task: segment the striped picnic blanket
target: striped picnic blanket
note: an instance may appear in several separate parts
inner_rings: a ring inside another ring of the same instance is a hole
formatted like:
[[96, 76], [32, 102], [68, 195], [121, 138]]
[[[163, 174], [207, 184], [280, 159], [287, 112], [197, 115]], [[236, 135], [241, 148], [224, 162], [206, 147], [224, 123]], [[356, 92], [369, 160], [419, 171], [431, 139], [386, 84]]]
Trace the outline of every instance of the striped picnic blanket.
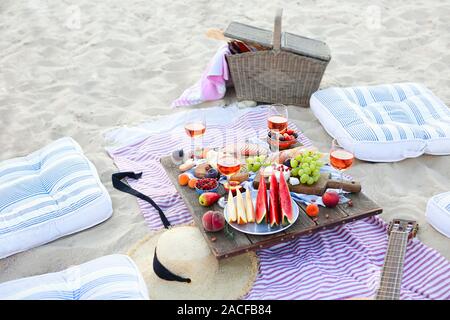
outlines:
[[[260, 263], [260, 271], [253, 287], [246, 297], [248, 299], [341, 299], [352, 297], [373, 295], [376, 290], [387, 244], [386, 226], [379, 218], [373, 217], [350, 224], [338, 227], [258, 251]], [[144, 171], [143, 178], [137, 181], [129, 180], [132, 187], [152, 197], [163, 209], [172, 224], [176, 224], [192, 221], [188, 210], [159, 163], [159, 158], [178, 148], [189, 148], [189, 141], [184, 131], [181, 118], [179, 123], [169, 118], [163, 118], [152, 124], [154, 128], [163, 123], [172, 131], [157, 131], [149, 129], [149, 135], [139, 131], [139, 141], [133, 138], [133, 142], [127, 145], [123, 139], [120, 147], [107, 150], [121, 171]], [[416, 239], [409, 244], [405, 265], [402, 299], [450, 299], [450, 263], [434, 250], [429, 248]], [[206, 146], [216, 146], [223, 144], [225, 132], [242, 137], [260, 136], [266, 130], [267, 108], [259, 107], [244, 111], [230, 108], [216, 110], [221, 116], [208, 123], [204, 141]], [[141, 210], [150, 228], [154, 229], [163, 227], [157, 212], [148, 204], [138, 199]], [[120, 130], [109, 136], [122, 137], [126, 136]], [[302, 142], [306, 145], [312, 144], [305, 136], [301, 135]], [[214, 108], [203, 111], [194, 111], [214, 113]], [[227, 117], [222, 116], [224, 112], [228, 113]]]
[[[345, 299], [357, 297], [374, 297], [378, 287], [387, 246], [387, 226], [379, 217], [370, 217], [350, 224], [319, 232], [309, 236], [301, 237], [291, 242], [258, 251], [260, 270], [251, 292], [247, 295], [247, 299]], [[428, 247], [415, 238], [408, 245], [404, 266], [401, 299], [450, 299], [450, 263], [436, 251]]]

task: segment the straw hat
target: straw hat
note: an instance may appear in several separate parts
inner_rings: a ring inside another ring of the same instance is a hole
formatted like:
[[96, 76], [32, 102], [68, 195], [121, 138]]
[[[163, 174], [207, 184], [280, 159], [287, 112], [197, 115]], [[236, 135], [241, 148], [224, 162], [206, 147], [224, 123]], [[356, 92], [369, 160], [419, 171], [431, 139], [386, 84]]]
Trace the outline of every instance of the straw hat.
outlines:
[[[212, 254], [203, 236], [197, 227], [191, 226], [179, 226], [147, 237], [137, 243], [127, 254], [135, 261], [140, 270], [148, 287], [149, 294], [151, 299], [172, 299], [176, 300], [185, 299], [238, 299], [245, 295], [250, 289], [255, 279], [258, 267], [255, 253], [249, 253], [221, 261], [217, 260]], [[172, 277], [180, 277], [175, 281], [168, 281]]]

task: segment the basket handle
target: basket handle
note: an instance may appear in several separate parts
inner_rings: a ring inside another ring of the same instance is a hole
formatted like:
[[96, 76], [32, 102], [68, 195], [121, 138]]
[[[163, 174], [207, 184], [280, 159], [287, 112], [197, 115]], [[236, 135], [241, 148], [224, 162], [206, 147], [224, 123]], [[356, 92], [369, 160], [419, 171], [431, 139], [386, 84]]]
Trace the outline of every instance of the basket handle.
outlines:
[[278, 8], [276, 13], [274, 25], [273, 40], [273, 50], [278, 51], [282, 50], [281, 49], [281, 31], [282, 13], [283, 9], [282, 8]]

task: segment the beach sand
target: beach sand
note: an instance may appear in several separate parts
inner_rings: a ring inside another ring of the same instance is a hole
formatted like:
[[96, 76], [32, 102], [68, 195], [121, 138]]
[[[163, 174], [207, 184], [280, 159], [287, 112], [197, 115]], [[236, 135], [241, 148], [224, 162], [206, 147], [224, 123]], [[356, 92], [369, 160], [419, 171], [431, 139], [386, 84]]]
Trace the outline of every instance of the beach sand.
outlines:
[[[321, 87], [359, 85], [409, 81], [422, 82], [450, 106], [450, 34], [447, 29], [450, 18], [450, 3], [438, 0], [408, 1], [311, 1], [165, 1], [161, 0], [143, 1], [32, 0], [28, 1], [3, 0], [0, 4], [0, 160], [25, 155], [63, 136], [71, 136], [81, 145], [87, 156], [95, 165], [112, 198], [114, 210], [113, 217], [101, 225], [0, 261], [0, 282], [22, 277], [60, 270], [106, 254], [126, 252], [134, 242], [142, 238], [148, 231], [134, 197], [114, 190], [110, 178], [116, 168], [104, 149], [104, 132], [110, 128], [143, 122], [155, 115], [172, 113], [169, 104], [198, 79], [206, 64], [221, 43], [204, 37], [207, 28], [224, 28], [233, 20], [271, 29], [275, 9], [282, 5], [284, 9], [283, 30], [327, 41], [331, 49], [332, 58], [322, 82]], [[397, 163], [385, 164], [358, 163], [348, 172], [362, 182], [364, 191], [384, 208], [383, 219], [389, 222], [394, 216], [418, 220], [421, 227], [418, 238], [450, 259], [450, 241], [426, 223], [424, 215], [427, 201], [432, 195], [450, 190], [450, 156], [423, 156]], [[309, 109], [290, 107], [289, 116], [322, 151], [328, 151], [331, 140]], [[233, 101], [233, 95], [228, 95], [220, 104]]]

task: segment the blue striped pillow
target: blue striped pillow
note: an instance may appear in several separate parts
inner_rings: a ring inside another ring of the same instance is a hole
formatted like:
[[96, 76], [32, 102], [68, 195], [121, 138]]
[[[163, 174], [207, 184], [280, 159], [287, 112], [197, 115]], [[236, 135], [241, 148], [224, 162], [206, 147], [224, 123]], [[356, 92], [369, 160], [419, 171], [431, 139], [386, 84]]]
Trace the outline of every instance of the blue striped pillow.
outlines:
[[400, 83], [396, 84], [342, 88], [330, 88], [318, 91], [312, 95], [310, 102], [312, 111], [330, 135], [339, 140], [353, 150], [359, 159], [371, 161], [398, 161], [410, 157], [415, 157], [424, 153], [438, 155], [450, 154], [450, 109], [428, 89], [422, 85], [414, 83]]
[[442, 193], [434, 196], [428, 201], [426, 213], [426, 218], [429, 223], [437, 230], [446, 236], [450, 238], [450, 191], [448, 192]]
[[15, 280], [0, 284], [0, 300], [126, 300], [136, 300], [149, 299], [146, 285], [137, 267], [134, 263], [128, 256], [116, 254], [102, 257], [85, 263], [78, 266], [74, 266], [60, 272], [46, 274]]
[[4, 161], [0, 163], [0, 258], [14, 254], [51, 241], [63, 236], [88, 228], [105, 220], [112, 215], [112, 206], [110, 198], [101, 182], [94, 166], [83, 154], [79, 145], [72, 138], [62, 138], [39, 150], [27, 156]]

